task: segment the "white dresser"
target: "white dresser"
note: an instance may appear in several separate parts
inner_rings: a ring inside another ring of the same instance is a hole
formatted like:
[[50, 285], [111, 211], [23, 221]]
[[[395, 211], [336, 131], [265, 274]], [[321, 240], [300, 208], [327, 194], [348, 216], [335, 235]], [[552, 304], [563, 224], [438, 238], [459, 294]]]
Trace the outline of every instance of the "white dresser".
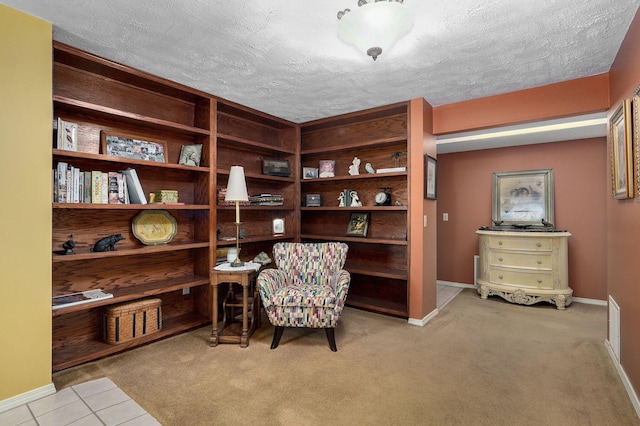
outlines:
[[478, 230], [479, 244], [480, 268], [477, 289], [483, 300], [492, 295], [497, 295], [510, 302], [529, 305], [544, 301], [555, 304], [560, 311], [571, 303], [572, 291], [569, 287], [567, 259], [569, 232], [528, 232], [506, 231]]

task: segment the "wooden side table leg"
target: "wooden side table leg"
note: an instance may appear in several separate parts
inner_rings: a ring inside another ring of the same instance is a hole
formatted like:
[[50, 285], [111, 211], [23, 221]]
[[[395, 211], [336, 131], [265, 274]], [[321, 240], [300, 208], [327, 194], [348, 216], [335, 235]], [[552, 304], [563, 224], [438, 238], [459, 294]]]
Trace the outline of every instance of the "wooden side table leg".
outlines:
[[242, 333], [240, 341], [240, 346], [244, 348], [248, 346], [249, 341], [248, 328], [248, 295], [249, 291], [248, 286], [248, 282], [243, 282], [243, 295], [242, 328]]
[[216, 283], [212, 285], [213, 289], [212, 293], [212, 311], [213, 309], [212, 318], [212, 332], [210, 338], [210, 346], [213, 347], [217, 346], [219, 342], [218, 335], [219, 331], [218, 330], [218, 284]]

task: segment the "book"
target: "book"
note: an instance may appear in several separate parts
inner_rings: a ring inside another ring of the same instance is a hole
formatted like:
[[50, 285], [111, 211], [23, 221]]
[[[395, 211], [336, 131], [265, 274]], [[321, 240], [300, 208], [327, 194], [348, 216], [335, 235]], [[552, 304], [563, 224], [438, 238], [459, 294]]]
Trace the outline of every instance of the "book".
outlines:
[[382, 168], [376, 170], [376, 173], [382, 173], [401, 172], [405, 172], [407, 171], [407, 167], [403, 166], [401, 167]]
[[82, 173], [84, 173], [84, 187], [83, 202], [86, 203], [90, 203], [92, 202], [91, 198], [92, 192], [92, 174], [89, 170]]
[[91, 196], [91, 203], [102, 203], [102, 171], [91, 171], [91, 185], [92, 189]]
[[67, 182], [66, 178], [67, 174], [68, 163], [64, 162], [57, 162], [57, 202], [66, 202], [67, 186]]
[[101, 194], [101, 203], [104, 204], [108, 204], [109, 202], [109, 173], [107, 172], [103, 172], [101, 176], [102, 177]]
[[78, 149], [77, 132], [78, 124], [70, 122], [64, 120], [59, 117], [57, 121], [57, 148], [64, 150], [77, 151]]
[[118, 204], [118, 189], [117, 172], [110, 171], [108, 174], [108, 204]]
[[67, 294], [52, 297], [52, 310], [91, 302], [111, 298], [113, 298], [113, 294], [106, 292], [100, 288], [86, 291]]
[[125, 176], [126, 182], [130, 200], [132, 204], [147, 204], [147, 201], [139, 179], [136, 170], [132, 168], [128, 168], [128, 169], [121, 171]]

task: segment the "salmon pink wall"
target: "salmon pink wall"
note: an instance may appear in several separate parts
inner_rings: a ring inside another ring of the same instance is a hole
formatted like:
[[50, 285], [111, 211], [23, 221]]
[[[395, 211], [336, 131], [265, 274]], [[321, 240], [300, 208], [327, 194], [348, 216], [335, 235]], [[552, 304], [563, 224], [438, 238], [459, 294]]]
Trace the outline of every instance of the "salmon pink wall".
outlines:
[[434, 133], [439, 134], [469, 130], [529, 121], [554, 118], [607, 110], [609, 106], [609, 74], [605, 73], [573, 80], [541, 86], [524, 90], [434, 107]]
[[[635, 391], [636, 395], [640, 395], [640, 333], [638, 329], [640, 322], [640, 268], [638, 260], [640, 256], [640, 203], [632, 199], [624, 200], [614, 200], [608, 187], [607, 203], [607, 229], [608, 233], [607, 272], [608, 292], [619, 305], [621, 318], [620, 331], [621, 352], [620, 359], [621, 365]], [[610, 71], [612, 107], [609, 111], [609, 117], [624, 98], [629, 100], [640, 81], [640, 11], [636, 14]], [[635, 169], [636, 176], [640, 171]], [[636, 140], [636, 145], [640, 142]]]
[[[493, 172], [550, 168], [554, 169], [555, 193], [555, 223], [557, 228], [568, 230], [572, 235], [569, 239], [569, 281], [575, 297], [606, 300], [605, 242], [605, 207], [608, 194], [606, 174], [606, 138], [592, 139], [445, 154], [438, 155], [438, 280], [473, 284], [473, 256], [478, 254], [478, 239], [475, 232], [479, 227], [491, 225], [492, 181]], [[447, 222], [442, 221], [442, 213], [448, 213], [449, 218]]]

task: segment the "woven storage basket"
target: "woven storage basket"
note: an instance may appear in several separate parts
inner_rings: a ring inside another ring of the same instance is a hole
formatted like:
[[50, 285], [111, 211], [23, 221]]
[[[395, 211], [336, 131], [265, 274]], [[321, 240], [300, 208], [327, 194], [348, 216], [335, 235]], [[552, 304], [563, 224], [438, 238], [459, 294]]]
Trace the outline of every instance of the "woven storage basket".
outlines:
[[104, 309], [103, 316], [103, 337], [104, 341], [110, 344], [119, 344], [151, 334], [160, 330], [162, 326], [161, 299], [147, 299], [125, 304], [111, 306]]

